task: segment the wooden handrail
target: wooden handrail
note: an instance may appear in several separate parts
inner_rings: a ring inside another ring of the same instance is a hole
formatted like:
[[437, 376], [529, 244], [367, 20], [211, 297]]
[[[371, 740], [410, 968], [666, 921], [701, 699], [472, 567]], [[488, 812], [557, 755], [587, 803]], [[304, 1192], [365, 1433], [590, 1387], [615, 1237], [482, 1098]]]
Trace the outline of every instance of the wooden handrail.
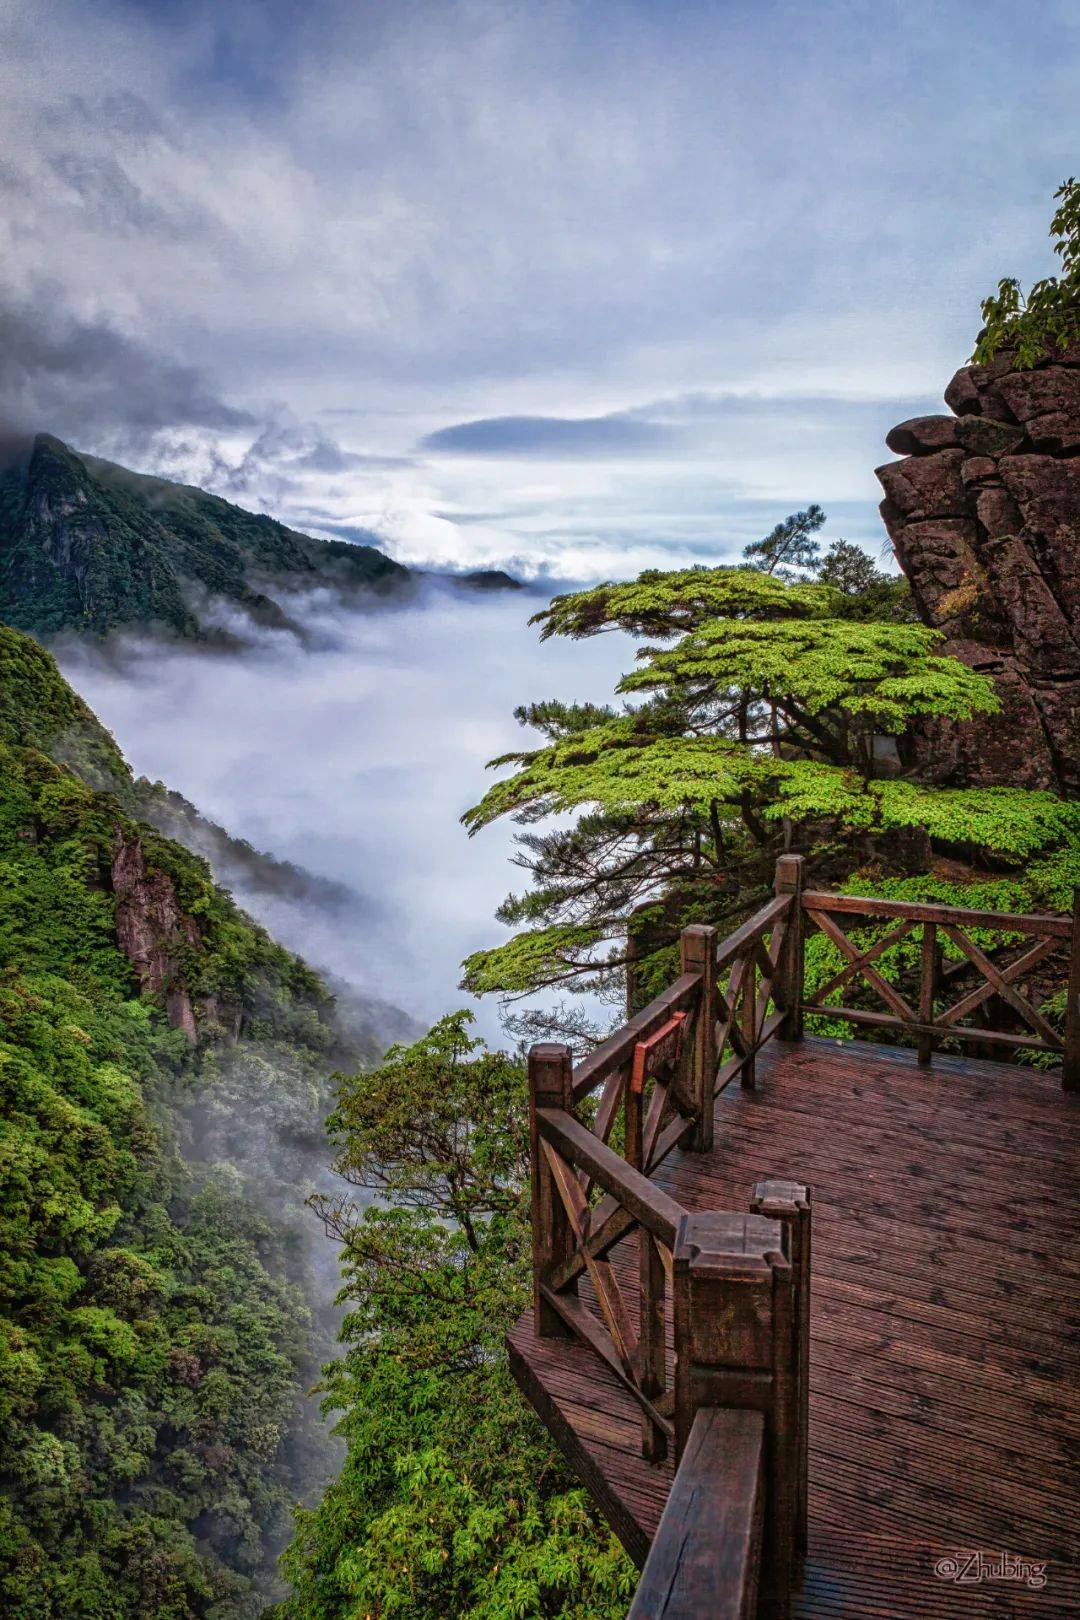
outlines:
[[948, 922], [967, 927], [987, 928], [1002, 932], [1043, 935], [1069, 940], [1073, 926], [1070, 917], [1058, 914], [1023, 914], [978, 910], [944, 904], [902, 901], [813, 890], [803, 890], [804, 909], [846, 913], [873, 917], [905, 919], [914, 922]]
[[792, 896], [779, 894], [722, 941], [716, 953], [715, 964], [718, 972], [723, 970], [775, 923], [788, 912], [792, 904]]
[[629, 1612], [628, 1620], [737, 1620], [753, 1620], [756, 1615], [765, 1506], [766, 1435], [764, 1414], [746, 1409], [701, 1408], [695, 1416], [690, 1435]]
[[541, 1108], [536, 1111], [540, 1137], [549, 1143], [566, 1162], [585, 1172], [616, 1199], [636, 1221], [671, 1249], [686, 1211], [642, 1173], [638, 1172], [569, 1113], [563, 1110]]
[[636, 1043], [651, 1035], [677, 1011], [687, 1008], [694, 1002], [702, 979], [700, 973], [685, 973], [578, 1064], [574, 1071], [573, 1099], [576, 1106], [616, 1070], [632, 1060]]

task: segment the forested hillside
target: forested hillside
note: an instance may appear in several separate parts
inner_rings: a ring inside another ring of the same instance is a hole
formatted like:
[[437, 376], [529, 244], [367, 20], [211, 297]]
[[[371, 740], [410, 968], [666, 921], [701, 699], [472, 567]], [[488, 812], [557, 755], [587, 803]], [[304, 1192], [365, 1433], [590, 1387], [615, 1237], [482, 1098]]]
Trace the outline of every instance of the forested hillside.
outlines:
[[274, 590], [327, 586], [346, 593], [373, 588], [384, 590], [407, 581], [409, 572], [373, 546], [318, 539], [294, 531], [269, 516], [251, 513], [197, 488], [142, 475], [75, 451], [49, 435], [40, 434], [0, 472], [0, 618], [42, 636], [68, 629], [99, 636], [121, 626], [155, 627], [185, 637], [202, 637], [218, 628], [210, 602], [233, 604], [261, 624], [281, 626], [289, 622]]
[[0, 629], [0, 868], [2, 875], [0, 1010], [0, 1430], [0, 1610], [25, 1617], [246, 1615], [261, 1608], [274, 1552], [286, 1536], [290, 1503], [334, 1459], [301, 1394], [329, 1345], [327, 1326], [312, 1323], [303, 1246], [286, 1202], [273, 1194], [291, 1168], [301, 1198], [304, 1141], [319, 1153], [325, 1078], [336, 1061], [369, 1054], [342, 1048], [321, 982], [234, 907], [199, 858], [135, 820], [121, 798], [90, 783], [132, 784], [115, 745], [32, 640]]

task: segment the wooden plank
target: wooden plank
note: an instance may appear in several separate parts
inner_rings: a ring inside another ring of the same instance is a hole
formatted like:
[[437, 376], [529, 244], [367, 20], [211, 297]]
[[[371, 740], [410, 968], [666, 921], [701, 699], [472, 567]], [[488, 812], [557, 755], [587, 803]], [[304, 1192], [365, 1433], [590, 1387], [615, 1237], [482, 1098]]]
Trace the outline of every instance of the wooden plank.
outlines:
[[[940, 1028], [934, 1024], [924, 1024], [916, 1018], [908, 1019], [868, 1010], [833, 1006], [824, 1008], [803, 1002], [802, 1012], [823, 1016], [834, 1017], [865, 1027], [875, 1027], [912, 1034], [940, 1035]], [[1003, 1032], [953, 1026], [948, 1029], [949, 1038], [985, 1043], [1010, 1049], [1024, 1049], [1060, 1051], [1062, 1046], [1055, 1036], [1054, 1047], [1035, 1036], [1019, 1035]]]
[[[660, 1248], [655, 1239], [643, 1228], [639, 1227], [637, 1235], [639, 1264], [640, 1312], [638, 1383], [643, 1393], [654, 1402], [664, 1395], [666, 1378], [665, 1334], [665, 1313], [666, 1274]], [[654, 1422], [647, 1412], [642, 1417], [642, 1454], [650, 1461], [661, 1460], [667, 1453], [667, 1437], [663, 1428]]]
[[539, 1134], [569, 1163], [588, 1172], [590, 1176], [628, 1210], [630, 1214], [670, 1248], [674, 1243], [679, 1224], [684, 1213], [682, 1207], [643, 1175], [636, 1171], [564, 1109], [538, 1109], [537, 1116]]
[[[686, 1055], [686, 1096], [679, 1097], [680, 1088], [676, 1087], [676, 1097], [685, 1109], [689, 1101], [694, 1115], [694, 1151], [708, 1152], [713, 1146], [713, 1124], [711, 1078], [717, 1062], [714, 1010], [716, 990], [716, 929], [703, 925], [691, 925], [683, 930], [680, 937], [680, 966], [684, 974], [696, 972], [700, 975], [700, 986], [694, 1016], [690, 1050]], [[646, 1164], [651, 1157], [651, 1146], [646, 1153]]]
[[802, 895], [805, 909], [852, 914], [859, 916], [905, 918], [915, 922], [949, 923], [1010, 933], [1051, 936], [1061, 939], [1070, 939], [1072, 919], [1054, 914], [1020, 914], [988, 911], [918, 902], [897, 901], [808, 890]]
[[765, 1427], [763, 1414], [744, 1410], [712, 1409], [698, 1414], [632, 1603], [627, 1620], [755, 1620], [765, 1493]]
[[740, 1084], [745, 1088], [753, 1088], [755, 1083], [755, 1056], [757, 1048], [756, 999], [756, 984], [757, 964], [755, 956], [751, 955], [747, 960], [743, 979], [741, 1007], [741, 1032], [746, 1053], [740, 1076]]
[[[919, 1018], [924, 1027], [935, 1023], [934, 1009], [940, 971], [936, 923], [928, 922], [923, 925], [920, 954]], [[934, 1043], [932, 1036], [921, 1034], [918, 1041], [918, 1062], [924, 1066], [930, 1064]]]

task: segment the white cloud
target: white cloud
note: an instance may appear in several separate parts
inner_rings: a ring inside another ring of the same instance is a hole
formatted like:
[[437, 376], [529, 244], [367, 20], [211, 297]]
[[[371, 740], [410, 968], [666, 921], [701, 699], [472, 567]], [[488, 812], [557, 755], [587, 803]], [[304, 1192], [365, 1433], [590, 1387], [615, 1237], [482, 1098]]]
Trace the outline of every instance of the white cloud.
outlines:
[[[750, 500], [772, 502], [767, 519], [805, 499], [861, 502], [868, 528], [881, 427], [895, 395], [933, 401], [972, 343], [979, 297], [1006, 271], [1030, 278], [1050, 266], [1044, 235], [1051, 189], [1074, 164], [1078, 117], [1072, 74], [1078, 23], [1070, 9], [984, 5], [977, 30], [963, 1], [762, 5], [487, 0], [378, 6], [196, 3], [150, 15], [141, 5], [8, 2], [9, 44], [0, 73], [0, 238], [8, 303], [114, 332], [153, 369], [186, 368], [212, 398], [260, 419], [245, 443], [180, 419], [139, 453], [177, 463], [191, 446], [190, 476], [229, 479], [256, 438], [263, 447], [243, 471], [251, 494], [291, 518], [308, 508], [408, 514], [402, 546], [464, 547], [460, 562], [514, 555], [533, 534], [528, 523], [422, 525], [455, 509], [512, 512], [546, 490], [548, 532], [591, 524], [609, 551], [633, 492], [633, 524], [707, 539], [703, 499], [727, 499], [710, 521], [737, 526]], [[426, 436], [479, 418], [620, 416], [688, 392], [805, 402], [773, 424], [748, 413], [638, 447], [634, 476], [547, 456], [547, 478], [511, 459], [393, 467]], [[123, 435], [96, 396], [70, 431], [85, 447], [115, 453]], [[824, 395], [883, 403], [823, 425], [812, 402]], [[289, 435], [325, 452], [302, 467]]]

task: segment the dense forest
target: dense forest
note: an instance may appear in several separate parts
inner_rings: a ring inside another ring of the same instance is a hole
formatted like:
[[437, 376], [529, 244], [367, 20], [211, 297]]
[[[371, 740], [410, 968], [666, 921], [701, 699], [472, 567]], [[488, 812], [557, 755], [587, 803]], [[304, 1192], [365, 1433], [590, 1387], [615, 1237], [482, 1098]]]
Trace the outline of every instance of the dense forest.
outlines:
[[335, 1027], [330, 1000], [318, 978], [237, 910], [201, 860], [131, 815], [135, 787], [114, 744], [34, 642], [9, 628], [0, 631], [0, 862], [3, 878], [0, 1073], [3, 1077], [0, 1352], [3, 1448], [0, 1454], [0, 1609], [20, 1617], [255, 1614], [274, 1590], [267, 1578], [298, 1494], [324, 1477], [335, 1455], [303, 1394], [332, 1338], [307, 1274], [302, 1231], [278, 1188], [319, 1146], [326, 1077], [335, 1064], [369, 1054]]

